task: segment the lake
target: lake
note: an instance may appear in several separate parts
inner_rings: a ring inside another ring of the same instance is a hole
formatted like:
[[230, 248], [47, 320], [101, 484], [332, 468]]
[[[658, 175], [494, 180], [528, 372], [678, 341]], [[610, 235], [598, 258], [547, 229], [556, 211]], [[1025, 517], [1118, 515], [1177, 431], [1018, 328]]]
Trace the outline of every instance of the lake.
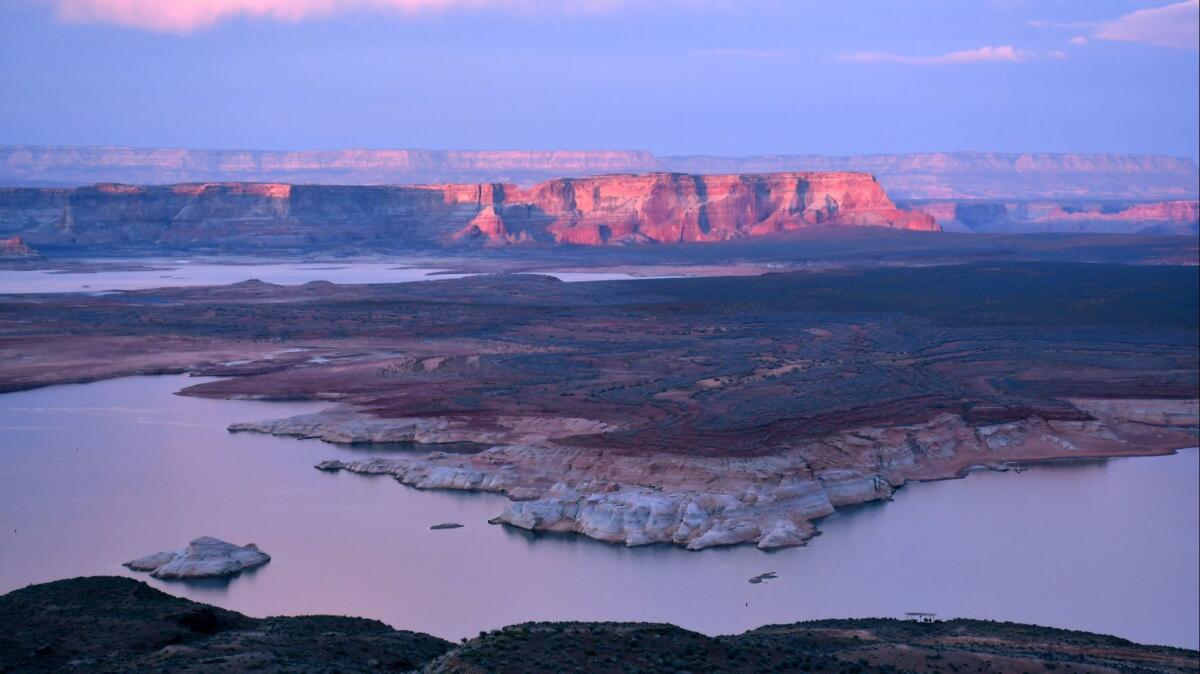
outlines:
[[[465, 277], [472, 274], [451, 273], [439, 268], [407, 265], [401, 260], [386, 262], [351, 261], [344, 263], [300, 263], [258, 262], [237, 264], [182, 260], [141, 259], [126, 261], [124, 269], [120, 261], [92, 261], [94, 267], [32, 270], [0, 269], [0, 293], [13, 294], [35, 293], [98, 292], [184, 286], [225, 285], [253, 279], [280, 285], [295, 285], [321, 280], [339, 284], [396, 283]], [[636, 278], [669, 278], [669, 276], [635, 276], [627, 273], [606, 271], [536, 271], [568, 282], [621, 280]]]
[[[387, 479], [316, 471], [315, 462], [370, 453], [323, 443], [225, 431], [228, 423], [316, 411], [326, 404], [207, 400], [173, 395], [176, 390], [208, 379], [167, 376], [125, 378], [0, 395], [0, 592], [68, 576], [118, 573], [143, 579], [168, 592], [255, 615], [323, 613], [358, 615], [452, 639], [527, 620], [665, 621], [710, 634], [738, 632], [764, 624], [828, 617], [898, 616], [909, 611], [1026, 622], [1114, 634], [1143, 642], [1196, 648], [1200, 629], [1200, 509], [1198, 451], [1189, 449], [1173, 456], [1045, 465], [1021, 473], [975, 472], [968, 479], [908, 485], [891, 502], [857, 507], [827, 518], [810, 546], [767, 553], [744, 547], [689, 552], [669, 547], [628, 549], [562, 535], [537, 535], [486, 524], [503, 506], [497, 495], [417, 491]], [[178, 548], [204, 534], [242, 544], [255, 541], [274, 561], [229, 582], [169, 583], [126, 571], [121, 562], [158, 550]], [[780, 578], [753, 586], [746, 579], [773, 570]], [[428, 526], [450, 520], [466, 527], [432, 532]]]

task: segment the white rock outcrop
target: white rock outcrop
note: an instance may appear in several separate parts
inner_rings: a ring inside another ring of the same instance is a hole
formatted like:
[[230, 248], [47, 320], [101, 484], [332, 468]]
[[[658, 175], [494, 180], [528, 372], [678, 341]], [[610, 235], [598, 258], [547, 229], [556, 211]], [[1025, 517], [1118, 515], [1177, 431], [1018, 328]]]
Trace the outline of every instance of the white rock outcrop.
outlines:
[[1163, 453], [1195, 444], [1196, 401], [1084, 401], [1092, 420], [1047, 420], [1035, 416], [1001, 423], [973, 424], [957, 414], [942, 413], [922, 423], [857, 427], [818, 438], [799, 438], [766, 455], [711, 455], [656, 451], [643, 453], [562, 442], [572, 436], [609, 430], [602, 422], [576, 418], [500, 417], [487, 431], [441, 419], [379, 419], [343, 406], [313, 415], [233, 426], [229, 429], [321, 438], [337, 442], [401, 438], [424, 442], [468, 439], [496, 446], [470, 454], [435, 451], [422, 455], [321, 462], [317, 469], [386, 475], [414, 488], [480, 491], [504, 494], [509, 500], [492, 522], [528, 530], [578, 533], [594, 539], [631, 546], [665, 543], [697, 550], [715, 546], [752, 543], [763, 549], [800, 545], [816, 534], [814, 522], [842, 507], [874, 500], [888, 500], [905, 482], [960, 477], [979, 467], [1003, 469], [1011, 462]]
[[239, 546], [208, 536], [195, 539], [183, 550], [154, 553], [123, 564], [132, 570], [149, 572], [152, 577], [163, 579], [193, 579], [226, 577], [236, 575], [245, 570], [266, 564], [272, 558], [252, 543], [245, 546]]

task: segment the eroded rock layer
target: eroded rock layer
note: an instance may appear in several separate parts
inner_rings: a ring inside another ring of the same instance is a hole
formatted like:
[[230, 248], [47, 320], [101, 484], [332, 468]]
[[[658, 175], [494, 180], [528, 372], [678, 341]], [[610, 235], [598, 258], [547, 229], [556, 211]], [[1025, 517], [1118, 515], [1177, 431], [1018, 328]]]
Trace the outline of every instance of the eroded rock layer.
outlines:
[[[529, 530], [578, 533], [599, 540], [633, 546], [667, 542], [694, 550], [748, 542], [764, 549], [801, 545], [816, 533], [813, 521], [830, 514], [838, 507], [891, 498], [893, 491], [908, 481], [958, 477], [975, 468], [1007, 469], [1010, 463], [1053, 458], [1119, 456], [1156, 453], [1196, 443], [1192, 430], [1200, 423], [1197, 400], [1073, 400], [1081, 420], [1048, 420], [1035, 416], [1004, 423], [971, 424], [958, 415], [942, 414], [925, 423], [853, 428], [813, 440], [796, 442], [768, 456], [695, 456], [667, 452], [633, 454], [600, 446], [568, 447], [570, 429], [559, 427], [560, 438], [512, 433], [507, 439], [521, 444], [500, 445], [476, 454], [433, 452], [427, 456], [323, 461], [317, 469], [390, 476], [415, 488], [496, 492], [511, 499], [493, 521]], [[345, 442], [495, 442], [497, 436], [442, 424], [442, 432], [413, 432], [421, 420], [388, 420], [359, 415], [363, 435], [344, 434], [347, 420], [344, 412], [236, 425], [230, 428]], [[553, 427], [555, 419], [546, 419], [541, 427]]]
[[939, 227], [928, 214], [898, 210], [872, 176], [855, 173], [788, 173], [784, 174], [698, 176], [679, 174], [617, 175], [547, 181], [525, 189], [511, 184], [453, 184], [414, 186], [312, 186], [266, 183], [214, 183], [148, 187], [112, 184], [73, 189], [0, 189], [0, 233], [18, 234], [33, 244], [78, 246], [118, 245], [224, 247], [240, 244], [286, 246], [375, 244], [396, 247], [432, 247], [469, 241], [497, 244], [528, 242], [585, 244], [716, 241], [780, 233], [815, 226], [869, 226], [934, 231]]

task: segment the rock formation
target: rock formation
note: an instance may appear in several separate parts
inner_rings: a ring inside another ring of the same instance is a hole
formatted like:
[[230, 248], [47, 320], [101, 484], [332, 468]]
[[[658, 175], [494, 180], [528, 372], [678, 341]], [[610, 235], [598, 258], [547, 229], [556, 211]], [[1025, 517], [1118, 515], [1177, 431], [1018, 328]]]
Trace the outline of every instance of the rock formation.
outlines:
[[791, 173], [763, 175], [694, 176], [678, 174], [612, 175], [581, 179], [554, 179], [524, 189], [510, 184], [454, 184], [419, 186], [306, 186], [282, 184], [212, 183], [149, 187], [109, 184], [72, 189], [0, 188], [0, 233], [13, 232], [34, 243], [55, 246], [199, 247], [220, 249], [241, 245], [281, 248], [370, 245], [373, 249], [431, 247], [473, 241], [494, 244], [533, 242], [584, 244], [715, 241], [785, 232], [812, 226], [871, 226], [935, 231], [939, 228], [928, 214], [898, 210], [871, 175], [852, 173]]
[[252, 543], [245, 546], [237, 546], [215, 538], [206, 536], [195, 539], [183, 550], [158, 552], [124, 563], [130, 570], [150, 572], [151, 576], [162, 579], [194, 579], [227, 577], [236, 575], [247, 569], [258, 567], [269, 562], [271, 558]]
[[800, 545], [817, 533], [813, 522], [840, 507], [888, 498], [907, 481], [953, 478], [978, 467], [1003, 469], [1008, 463], [1070, 456], [1089, 457], [1158, 452], [1195, 443], [1188, 430], [1200, 423], [1196, 400], [1154, 400], [1074, 399], [1082, 420], [1048, 420], [1037, 417], [1002, 423], [970, 423], [958, 415], [942, 414], [926, 423], [853, 428], [767, 456], [697, 456], [664, 452], [633, 455], [600, 447], [565, 447], [554, 441], [585, 431], [586, 424], [561, 425], [559, 419], [545, 419], [540, 427], [528, 420], [521, 422], [528, 434], [509, 426], [507, 434], [451, 426], [443, 419], [380, 419], [358, 414], [365, 435], [345, 435], [350, 413], [345, 408], [324, 418], [320, 414], [230, 428], [338, 441], [385, 442], [516, 441], [474, 454], [432, 452], [426, 456], [321, 462], [317, 469], [392, 476], [401, 483], [417, 488], [496, 492], [511, 500], [493, 522], [530, 530], [578, 533], [599, 540], [633, 546], [667, 542], [693, 550], [749, 542], [762, 549]]
[[817, 225], [888, 227], [936, 232], [937, 226], [928, 215], [898, 210], [872, 176], [855, 173], [782, 173], [763, 175], [714, 175], [656, 174], [552, 180], [524, 189], [508, 185], [480, 195], [480, 214], [454, 236], [458, 239], [480, 237], [491, 242], [537, 240], [589, 245], [645, 242], [668, 243], [724, 240], [784, 232]]

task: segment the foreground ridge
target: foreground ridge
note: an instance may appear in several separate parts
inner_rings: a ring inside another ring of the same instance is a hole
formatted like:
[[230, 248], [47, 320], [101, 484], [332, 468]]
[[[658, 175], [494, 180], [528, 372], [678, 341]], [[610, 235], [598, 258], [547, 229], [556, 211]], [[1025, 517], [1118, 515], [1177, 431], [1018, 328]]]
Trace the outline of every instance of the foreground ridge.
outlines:
[[165, 594], [139, 581], [117, 577], [82, 577], [31, 586], [0, 596], [0, 620], [10, 628], [0, 642], [0, 671], [30, 673], [65, 671], [114, 672], [334, 672], [413, 671], [448, 673], [485, 672], [647, 672], [709, 671], [716, 672], [807, 671], [860, 672], [922, 672], [940, 669], [973, 671], [1142, 672], [1196, 672], [1200, 666], [1200, 652], [1176, 648], [1141, 645], [1116, 637], [1021, 624], [973, 620], [920, 623], [883, 619], [825, 620], [763, 627], [738, 635], [710, 637], [667, 624], [596, 622], [524, 623], [484, 633], [457, 646], [431, 635], [393, 629], [375, 620], [332, 616], [256, 618]]

